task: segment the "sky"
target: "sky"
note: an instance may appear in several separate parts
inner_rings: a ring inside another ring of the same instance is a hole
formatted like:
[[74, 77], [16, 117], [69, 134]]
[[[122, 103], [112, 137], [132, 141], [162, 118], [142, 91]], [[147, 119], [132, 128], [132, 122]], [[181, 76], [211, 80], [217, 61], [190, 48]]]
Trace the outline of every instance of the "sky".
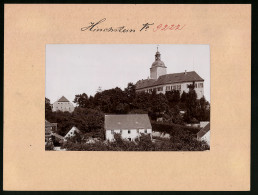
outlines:
[[[157, 45], [151, 44], [46, 44], [46, 89], [45, 94], [52, 104], [64, 95], [71, 103], [74, 99], [75, 95], [85, 93], [89, 96], [94, 96], [99, 86], [104, 90], [119, 87], [122, 89], [126, 88], [129, 82], [135, 83], [139, 80], [146, 79], [150, 76], [150, 68], [155, 59], [155, 54], [157, 50]], [[210, 49], [209, 45], [193, 45], [187, 44], [183, 45], [169, 44], [159, 44], [158, 49], [161, 54], [161, 59], [165, 64], [167, 68], [167, 74], [188, 71], [196, 71], [204, 80], [204, 96], [210, 103]]]

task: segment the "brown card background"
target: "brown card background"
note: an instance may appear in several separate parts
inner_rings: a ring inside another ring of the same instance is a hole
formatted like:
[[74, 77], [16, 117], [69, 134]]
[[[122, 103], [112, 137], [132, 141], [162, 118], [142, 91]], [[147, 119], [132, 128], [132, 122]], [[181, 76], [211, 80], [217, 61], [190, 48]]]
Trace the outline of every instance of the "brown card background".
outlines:
[[[38, 5], [25, 5], [5, 4], [4, 43], [4, 190], [250, 190], [250, 126], [251, 80], [251, 5]], [[211, 56], [211, 150], [207, 152], [91, 152], [45, 151], [44, 142], [45, 53], [45, 44], [61, 44], [209, 44]], [[182, 31], [165, 31], [155, 32], [151, 31], [131, 33], [112, 33], [80, 31], [81, 27], [89, 25], [89, 22], [96, 22], [103, 18], [107, 18], [104, 26], [125, 26], [138, 29], [146, 22], [158, 24], [186, 24]]]

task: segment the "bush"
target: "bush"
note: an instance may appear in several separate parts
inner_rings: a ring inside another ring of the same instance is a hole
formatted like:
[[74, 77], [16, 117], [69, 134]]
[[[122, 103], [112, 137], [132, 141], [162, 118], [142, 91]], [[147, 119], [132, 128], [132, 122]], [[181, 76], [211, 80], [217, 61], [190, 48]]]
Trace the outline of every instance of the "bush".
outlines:
[[50, 141], [47, 141], [46, 145], [45, 143], [45, 150], [53, 150], [54, 149], [54, 145], [52, 141], [48, 140]]
[[114, 134], [115, 140], [114, 142], [103, 141], [105, 142], [100, 141], [93, 143], [89, 144], [83, 143], [78, 143], [68, 142], [63, 145], [63, 148], [70, 151], [201, 151], [210, 149], [208, 145], [204, 142], [200, 142], [196, 140], [192, 134], [178, 134], [173, 136], [169, 139], [159, 138], [155, 140], [151, 140], [151, 136], [142, 134], [140, 138], [134, 142], [127, 141], [121, 138], [120, 134]]
[[176, 124], [169, 124], [156, 122], [152, 122], [152, 130], [155, 131], [166, 133], [170, 133], [168, 134], [172, 135], [185, 133], [190, 134], [195, 134], [199, 132], [200, 128], [190, 127], [185, 126]]

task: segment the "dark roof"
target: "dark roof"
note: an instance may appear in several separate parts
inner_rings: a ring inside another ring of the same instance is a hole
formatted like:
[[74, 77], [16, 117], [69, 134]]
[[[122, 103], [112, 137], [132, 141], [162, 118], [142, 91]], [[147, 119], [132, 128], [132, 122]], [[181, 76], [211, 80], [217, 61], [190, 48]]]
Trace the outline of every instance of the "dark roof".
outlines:
[[53, 136], [59, 138], [60, 139], [64, 139], [64, 137], [55, 133], [52, 133]]
[[45, 127], [49, 127], [56, 126], [57, 123], [50, 123], [49, 121], [45, 120]]
[[204, 81], [195, 71], [191, 71], [191, 72], [176, 73], [172, 74], [168, 74], [160, 76], [157, 80], [151, 79], [147, 79], [138, 81], [136, 84], [136, 89], [141, 89], [143, 88], [157, 86], [166, 84], [170, 84], [187, 82], [200, 81]]
[[126, 114], [122, 115], [105, 115], [105, 129], [139, 129], [144, 128], [144, 129], [148, 128], [148, 129], [152, 128], [151, 125], [149, 118], [147, 114]]
[[60, 102], [69, 102], [69, 100], [63, 96], [57, 101]]
[[210, 131], [210, 123], [207, 124], [207, 125], [200, 130], [197, 134], [197, 138], [201, 138], [202, 137], [209, 131]]

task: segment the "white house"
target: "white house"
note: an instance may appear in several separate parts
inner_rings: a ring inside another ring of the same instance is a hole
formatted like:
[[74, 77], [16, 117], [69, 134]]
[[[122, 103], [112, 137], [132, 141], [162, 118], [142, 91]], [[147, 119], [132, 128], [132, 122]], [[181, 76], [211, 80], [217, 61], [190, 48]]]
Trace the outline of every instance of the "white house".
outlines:
[[205, 141], [210, 147], [210, 123], [206, 124], [197, 134], [197, 140], [201, 141]]
[[64, 138], [67, 138], [75, 136], [75, 133], [80, 133], [80, 131], [77, 127], [73, 126], [65, 136]]
[[195, 87], [194, 89], [197, 95], [197, 99], [203, 98], [204, 94], [204, 79], [202, 78], [194, 71], [187, 72], [187, 71], [180, 73], [167, 74], [167, 68], [164, 63], [161, 59], [161, 54], [157, 51], [155, 56], [155, 60], [152, 65], [150, 69], [150, 78], [146, 79], [139, 80], [136, 84], [136, 92], [146, 92], [150, 93], [154, 90], [156, 90], [156, 93], [161, 93], [165, 94], [167, 90], [168, 91], [177, 90], [182, 94], [184, 92], [189, 92], [189, 90], [188, 86], [190, 85], [194, 85]]
[[73, 112], [74, 111], [74, 107], [72, 103], [66, 98], [63, 95], [60, 99], [53, 103], [54, 104], [50, 107], [52, 107], [52, 111], [54, 112], [56, 111], [60, 111], [65, 112], [65, 111], [69, 112]]
[[126, 114], [122, 115], [105, 115], [105, 128], [106, 140], [113, 141], [114, 141], [114, 134], [116, 133], [121, 134], [121, 139], [126, 139], [130, 141], [133, 141], [141, 135], [141, 133], [146, 134], [150, 134], [148, 135], [152, 136], [152, 127], [149, 118], [147, 114]]

